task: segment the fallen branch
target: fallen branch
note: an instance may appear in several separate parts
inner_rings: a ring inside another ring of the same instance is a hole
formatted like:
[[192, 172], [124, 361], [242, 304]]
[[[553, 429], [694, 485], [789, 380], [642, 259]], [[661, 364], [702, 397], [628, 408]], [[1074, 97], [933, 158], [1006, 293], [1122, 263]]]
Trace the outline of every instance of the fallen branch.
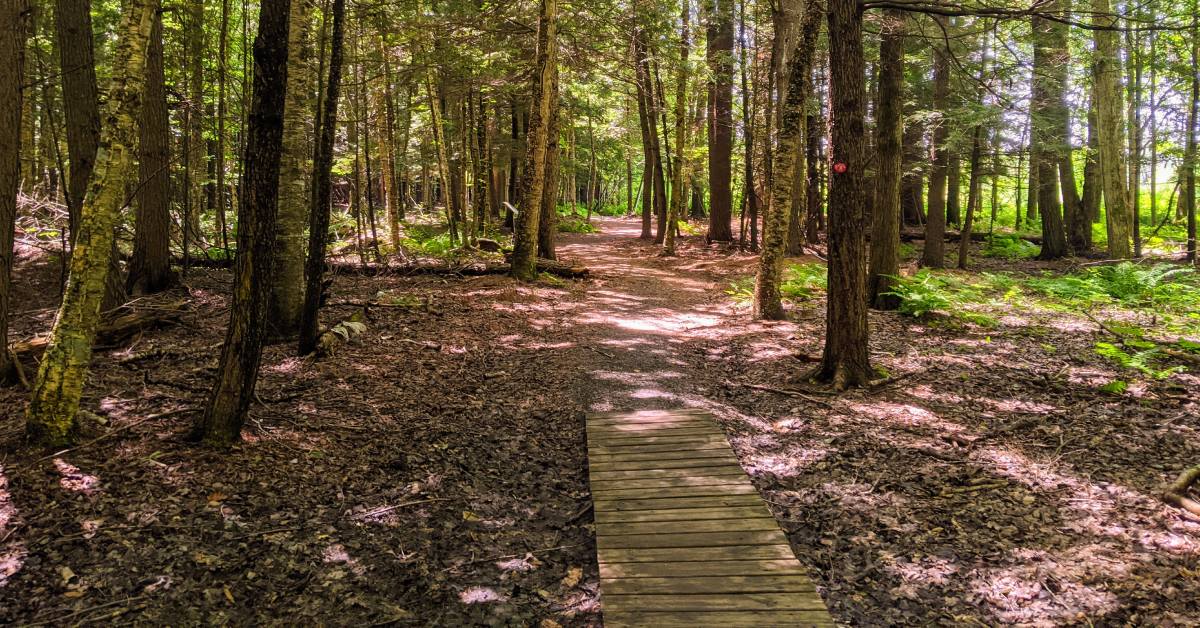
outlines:
[[1189, 496], [1190, 487], [1200, 479], [1200, 464], [1181, 473], [1174, 483], [1168, 486], [1162, 496], [1163, 501], [1170, 505], [1184, 510], [1200, 518], [1200, 502]]
[[[184, 307], [183, 301], [149, 309], [141, 309], [120, 315], [101, 325], [97, 331], [93, 347], [100, 347], [118, 345], [133, 336], [143, 331], [161, 326], [169, 322], [178, 322]], [[48, 335], [13, 344], [10, 349], [14, 357], [19, 360], [37, 359], [45, 351], [50, 339]]]
[[189, 407], [185, 407], [148, 416], [144, 418], [125, 425], [119, 428], [114, 429], [96, 438], [74, 447], [63, 449], [38, 459], [39, 461], [60, 456], [73, 451], [78, 451], [110, 437], [116, 434], [124, 432], [150, 421], [189, 412], [198, 410], [197, 408]]
[[833, 405], [825, 401], [796, 390], [775, 388], [769, 386], [747, 383], [739, 383], [738, 385], [748, 388], [804, 399], [808, 401], [828, 408], [833, 410]]
[[[901, 241], [908, 242], [925, 239], [925, 233], [922, 231], [902, 231], [900, 237]], [[1042, 243], [1042, 237], [1035, 235], [1017, 235], [1020, 239], [1040, 246]], [[948, 242], [958, 242], [961, 238], [961, 233], [956, 231], [947, 231], [944, 238]], [[973, 242], [985, 242], [988, 238], [988, 234], [981, 232], [973, 232], [970, 237]], [[1007, 236], [1012, 234], [1002, 234]]]

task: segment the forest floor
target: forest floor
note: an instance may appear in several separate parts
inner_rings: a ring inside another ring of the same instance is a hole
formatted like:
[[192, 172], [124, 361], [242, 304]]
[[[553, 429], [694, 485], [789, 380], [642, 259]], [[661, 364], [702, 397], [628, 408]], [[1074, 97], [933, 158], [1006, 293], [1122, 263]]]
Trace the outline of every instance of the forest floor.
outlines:
[[[285, 345], [269, 347], [244, 443], [224, 454], [189, 445], [183, 437], [211, 382], [227, 316], [228, 272], [195, 270], [181, 288], [148, 302], [188, 302], [183, 321], [97, 353], [86, 396], [83, 446], [48, 456], [21, 446], [22, 389], [0, 392], [0, 623], [303, 624], [346, 625], [599, 625], [599, 602], [582, 418], [590, 411], [696, 406], [717, 415], [745, 468], [816, 580], [836, 620], [855, 625], [1004, 624], [1195, 625], [1200, 616], [1200, 526], [1156, 499], [1164, 483], [1200, 460], [1200, 420], [1191, 394], [1200, 382], [1190, 374], [1137, 382], [1122, 396], [1103, 394], [1095, 385], [1118, 375], [1092, 348], [1105, 334], [1086, 317], [1068, 312], [1015, 312], [994, 326], [928, 324], [892, 313], [872, 313], [872, 357], [891, 377], [883, 386], [832, 396], [802, 380], [822, 345], [824, 302], [820, 297], [794, 305], [790, 322], [755, 323], [727, 292], [731, 282], [753, 272], [754, 257], [705, 246], [701, 237], [684, 237], [678, 258], [660, 258], [632, 220], [598, 219], [599, 233], [561, 237], [560, 256], [590, 266], [592, 279], [520, 285], [504, 277], [338, 276], [325, 314], [330, 324], [383, 293], [395, 306], [372, 308], [367, 331], [328, 359], [296, 359]], [[57, 269], [25, 251], [17, 273], [17, 338], [44, 332], [53, 314]]]

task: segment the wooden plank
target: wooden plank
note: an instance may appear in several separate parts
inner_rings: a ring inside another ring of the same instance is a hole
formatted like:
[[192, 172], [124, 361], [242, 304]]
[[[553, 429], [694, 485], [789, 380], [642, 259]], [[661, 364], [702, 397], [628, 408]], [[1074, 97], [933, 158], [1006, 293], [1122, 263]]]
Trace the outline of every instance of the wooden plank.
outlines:
[[727, 472], [722, 474], [673, 477], [628, 478], [597, 479], [592, 482], [592, 489], [594, 493], [601, 494], [607, 491], [620, 490], [647, 489], [662, 489], [681, 488], [701, 486], [745, 486], [744, 476], [731, 474]]
[[743, 495], [757, 495], [757, 491], [753, 486], [743, 483], [741, 484], [714, 486], [682, 486], [676, 487], [616, 489], [607, 488], [600, 490], [594, 488], [592, 492], [594, 500], [599, 501], [636, 499], [658, 499], [678, 497], [688, 497], [711, 496], [721, 497]]
[[603, 620], [606, 628], [657, 626], [699, 627], [704, 626], [742, 628], [769, 626], [787, 626], [798, 628], [835, 626], [826, 610], [756, 611], [629, 611], [603, 609]]
[[707, 594], [658, 594], [612, 595], [605, 594], [602, 589], [603, 605], [615, 611], [651, 610], [660, 612], [665, 611], [728, 611], [741, 610], [764, 611], [797, 610], [825, 610], [822, 600], [814, 593], [808, 595], [793, 593], [751, 593], [735, 595]]
[[603, 446], [597, 446], [589, 448], [589, 455], [624, 454], [677, 452], [688, 453], [698, 450], [718, 450], [726, 453], [731, 452], [728, 442], [723, 438], [700, 443], [676, 443], [637, 445]]
[[711, 421], [699, 418], [679, 418], [667, 421], [598, 424], [590, 422], [586, 426], [588, 433], [627, 432], [631, 433], [650, 432], [667, 429], [693, 429], [700, 428], [713, 429], [714, 425]]
[[606, 626], [692, 626], [833, 625], [815, 587], [792, 552], [786, 538], [736, 458], [720, 425], [703, 411], [648, 411], [587, 417], [590, 478], [595, 517], [596, 541], [601, 577], [601, 602]]
[[633, 595], [678, 593], [697, 594], [787, 593], [816, 593], [815, 585], [804, 575], [793, 575], [765, 574], [764, 575], [714, 576], [681, 576], [602, 579], [601, 584], [603, 595]]
[[778, 530], [779, 526], [774, 518], [765, 516], [749, 518], [712, 519], [700, 520], [609, 523], [596, 523], [598, 535], [607, 536], [634, 534], [654, 534], [739, 531]]
[[787, 539], [779, 529], [774, 530], [665, 534], [636, 534], [616, 536], [598, 536], [597, 547], [601, 550], [607, 549], [668, 548], [709, 548], [735, 546], [776, 545], [787, 547]]
[[593, 452], [589, 454], [590, 465], [635, 463], [640, 462], [667, 462], [679, 460], [686, 461], [715, 458], [737, 461], [731, 450], [727, 446], [710, 449], [696, 450], [686, 450], [674, 452], [629, 452], [607, 453]]
[[736, 458], [731, 455], [724, 455], [719, 457], [707, 458], [657, 460], [601, 461], [590, 462], [589, 469], [592, 473], [603, 472], [652, 470], [665, 470], [702, 468], [724, 466], [741, 466]]
[[595, 512], [595, 523], [600, 524], [604, 523], [689, 521], [710, 520], [726, 520], [732, 518], [752, 518], [771, 517], [770, 513], [761, 502], [748, 506], [724, 507], [701, 507], [655, 510], [611, 511], [599, 510]]
[[629, 446], [664, 444], [704, 443], [713, 442], [728, 446], [724, 435], [714, 434], [707, 430], [702, 433], [696, 433], [683, 435], [639, 436], [628, 438], [604, 439], [593, 441], [591, 446], [597, 448], [617, 448]]
[[793, 558], [772, 560], [768, 559], [749, 560], [699, 561], [600, 563], [600, 576], [602, 581], [616, 578], [633, 579], [653, 577], [724, 576], [754, 576], [772, 573], [806, 575], [801, 565]]
[[645, 498], [635, 499], [624, 497], [617, 499], [610, 498], [602, 499], [593, 496], [596, 510], [633, 511], [679, 509], [702, 507], [743, 506], [761, 506], [762, 502], [760, 497], [756, 494], [663, 498]]
[[593, 445], [607, 446], [623, 444], [636, 444], [651, 439], [675, 439], [680, 440], [702, 436], [708, 438], [719, 436], [724, 439], [723, 433], [715, 432], [709, 427], [701, 428], [685, 428], [665, 430], [659, 430], [636, 432], [588, 432], [589, 443]]
[[600, 564], [655, 562], [697, 562], [720, 561], [771, 560], [796, 560], [794, 554], [789, 546], [781, 545], [750, 545], [744, 546], [674, 548], [640, 548], [632, 549], [620, 548], [610, 549], [600, 553]]
[[661, 410], [614, 411], [595, 413], [588, 415], [587, 421], [599, 423], [612, 422], [629, 422], [655, 420], [683, 416], [696, 416], [705, 417], [712, 420], [712, 414], [704, 409], [694, 408], [679, 408], [681, 409]]
[[721, 463], [714, 463], [709, 466], [678, 468], [624, 469], [617, 467], [611, 470], [605, 469], [591, 469], [591, 477], [593, 481], [603, 481], [623, 479], [678, 478], [699, 477], [710, 477], [728, 475], [745, 478], [745, 473], [741, 466], [735, 464]]

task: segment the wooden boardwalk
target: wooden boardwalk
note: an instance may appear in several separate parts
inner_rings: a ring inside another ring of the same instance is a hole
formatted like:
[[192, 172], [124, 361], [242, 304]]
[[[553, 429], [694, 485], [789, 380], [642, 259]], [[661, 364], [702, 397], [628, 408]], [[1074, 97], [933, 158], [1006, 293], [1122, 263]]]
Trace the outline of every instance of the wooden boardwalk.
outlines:
[[821, 599], [759, 495], [740, 466], [723, 433], [710, 414], [694, 410], [594, 414], [587, 417], [587, 433], [601, 585], [602, 612], [605, 626], [830, 626], [834, 624]]

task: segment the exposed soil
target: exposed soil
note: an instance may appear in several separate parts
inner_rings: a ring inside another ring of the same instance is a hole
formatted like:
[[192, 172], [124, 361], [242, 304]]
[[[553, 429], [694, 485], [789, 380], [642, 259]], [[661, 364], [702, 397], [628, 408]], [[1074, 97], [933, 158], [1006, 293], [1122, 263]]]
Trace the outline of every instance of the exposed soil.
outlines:
[[[601, 622], [582, 418], [587, 411], [689, 406], [709, 409], [720, 419], [745, 467], [816, 579], [835, 618], [852, 625], [1073, 624], [1196, 624], [1200, 616], [1200, 527], [1154, 497], [1174, 473], [1200, 460], [1194, 376], [1134, 385], [1124, 397], [1101, 395], [1095, 385], [1115, 375], [1091, 351], [1101, 332], [1082, 316], [1006, 317], [997, 329], [919, 324], [894, 314], [872, 314], [872, 358], [895, 378], [881, 387], [831, 396], [801, 379], [822, 346], [823, 301], [798, 304], [789, 323], [755, 323], [723, 293], [732, 278], [752, 272], [754, 257], [707, 248], [699, 237], [684, 238], [677, 258], [663, 258], [640, 240], [636, 221], [606, 219], [599, 234], [564, 236], [559, 254], [593, 268], [592, 280], [519, 285], [504, 277], [338, 277], [326, 322], [346, 317], [379, 291], [411, 297], [411, 307], [373, 307], [367, 332], [331, 357], [318, 361], [291, 358], [289, 345], [269, 347], [245, 442], [227, 454], [187, 444], [183, 437], [210, 384], [227, 314], [228, 274], [195, 270], [185, 287], [155, 299], [190, 301], [184, 324], [148, 332], [128, 346], [98, 352], [85, 401], [83, 446], [65, 453], [29, 452], [20, 442], [24, 390], [0, 390], [0, 431], [7, 453], [0, 463], [0, 622], [204, 624], [597, 625]], [[16, 283], [29, 293], [15, 326], [23, 335], [45, 330], [58, 269], [27, 255]]]

